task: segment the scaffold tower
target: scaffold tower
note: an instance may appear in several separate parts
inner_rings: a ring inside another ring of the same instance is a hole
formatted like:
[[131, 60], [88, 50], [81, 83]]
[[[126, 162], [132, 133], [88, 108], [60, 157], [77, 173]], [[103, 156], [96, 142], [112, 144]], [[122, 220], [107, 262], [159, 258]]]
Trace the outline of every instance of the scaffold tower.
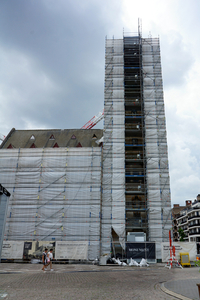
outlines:
[[[144, 232], [148, 241], [164, 242], [168, 240], [168, 233], [171, 226], [171, 205], [166, 131], [162, 79], [159, 38], [142, 38], [139, 28], [138, 34], [128, 35], [124, 34], [123, 39], [106, 39], [105, 69], [104, 136], [103, 161], [103, 188], [102, 207], [103, 211], [102, 228], [102, 239], [106, 238], [108, 247], [102, 248], [102, 255], [108, 251], [110, 241], [111, 247], [113, 240], [118, 241], [123, 250], [127, 234], [131, 232]], [[104, 228], [105, 223], [110, 223], [112, 228], [108, 233]], [[160, 246], [157, 246], [157, 253], [160, 257]]]

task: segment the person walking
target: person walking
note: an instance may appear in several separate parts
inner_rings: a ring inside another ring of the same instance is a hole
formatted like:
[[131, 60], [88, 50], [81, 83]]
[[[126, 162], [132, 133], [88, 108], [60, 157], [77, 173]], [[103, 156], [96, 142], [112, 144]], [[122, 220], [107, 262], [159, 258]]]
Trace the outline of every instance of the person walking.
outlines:
[[46, 267], [48, 266], [47, 259], [47, 253], [48, 249], [46, 247], [45, 250], [43, 253], [42, 258], [43, 266], [42, 270], [45, 271], [46, 271]]
[[52, 264], [53, 259], [54, 261], [53, 254], [53, 249], [50, 249], [50, 250], [47, 255], [47, 256], [49, 260], [48, 265], [50, 264], [50, 270], [53, 271]]

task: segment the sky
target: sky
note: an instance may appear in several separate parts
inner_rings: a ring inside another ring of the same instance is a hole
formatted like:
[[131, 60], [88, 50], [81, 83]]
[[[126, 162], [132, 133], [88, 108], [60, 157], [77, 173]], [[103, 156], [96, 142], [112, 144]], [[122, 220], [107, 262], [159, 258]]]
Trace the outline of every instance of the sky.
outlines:
[[[200, 124], [199, 120], [200, 110], [200, 57], [199, 53], [200, 45], [199, 33], [200, 25], [200, 2], [196, 0], [103, 0], [8, 0], [0, 0], [0, 135], [7, 135], [12, 128], [21, 129], [53, 129], [80, 128], [95, 115], [103, 110], [104, 94], [105, 38], [123, 38], [123, 32], [138, 32], [138, 18], [142, 19], [142, 37], [160, 37], [163, 82], [168, 145], [171, 192], [172, 204], [184, 205], [186, 200], [194, 200], [200, 191]], [[103, 128], [102, 121], [96, 128]]]

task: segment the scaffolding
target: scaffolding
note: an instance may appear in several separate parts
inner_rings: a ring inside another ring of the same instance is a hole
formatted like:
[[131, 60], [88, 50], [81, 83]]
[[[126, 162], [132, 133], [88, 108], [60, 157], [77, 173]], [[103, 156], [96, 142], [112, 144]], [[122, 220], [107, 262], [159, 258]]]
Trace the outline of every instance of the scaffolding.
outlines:
[[5, 230], [4, 240], [17, 241], [88, 241], [88, 259], [91, 260], [99, 256], [100, 244], [99, 240], [100, 234], [101, 185], [101, 148], [75, 148], [15, 149], [2, 149], [0, 152], [0, 181], [11, 193], [8, 209], [7, 220]]
[[126, 186], [126, 233], [135, 232], [144, 232], [148, 239], [147, 209], [146, 192], [145, 146], [144, 112], [143, 94], [142, 59], [142, 50], [141, 37], [137, 35], [135, 36], [124, 36], [124, 81], [125, 91], [124, 95], [125, 113], [125, 146]]
[[106, 39], [105, 69], [104, 110], [104, 135], [103, 158], [102, 206], [102, 249], [101, 254], [111, 253], [113, 242], [118, 241], [122, 248], [125, 249], [125, 171], [124, 160], [125, 150], [124, 141], [125, 137], [124, 128], [124, 117], [125, 113], [124, 108], [124, 80], [123, 57], [123, 40], [110, 39]]
[[145, 124], [146, 158], [147, 185], [148, 187], [147, 192], [148, 216], [149, 240], [155, 240], [159, 242], [163, 242], [168, 240], [168, 233], [171, 227], [171, 208], [170, 187], [168, 161], [168, 154], [166, 132], [165, 113], [164, 108], [163, 91], [161, 65], [159, 38], [148, 38], [146, 39], [142, 39], [142, 54], [143, 76], [143, 87], [144, 109]]
[[[171, 226], [171, 207], [167, 145], [163, 93], [161, 68], [159, 38], [143, 39], [140, 33], [132, 36], [125, 36], [121, 39], [106, 39], [105, 89], [104, 94], [105, 99], [104, 108], [104, 137], [103, 160], [103, 188], [102, 207], [103, 215], [102, 224], [110, 223], [112, 228], [118, 236], [123, 248], [126, 237], [129, 232], [145, 232], [148, 241], [158, 241], [157, 256], [161, 257], [159, 243], [167, 240], [169, 230]], [[109, 232], [102, 230], [102, 236], [105, 240], [102, 254], [109, 252], [109, 239], [112, 247], [113, 236], [111, 230]], [[115, 221], [112, 220], [114, 211], [116, 212]]]
[[142, 38], [140, 32], [132, 36], [125, 36], [121, 39], [106, 39], [104, 103], [104, 128], [103, 147], [64, 148], [4, 149], [0, 150], [0, 181], [11, 193], [7, 218], [5, 236], [6, 240], [37, 241], [88, 241], [88, 259], [94, 259], [98, 256], [120, 251], [124, 254], [127, 234], [144, 233], [148, 241], [157, 241], [157, 258], [161, 258], [161, 250], [160, 243], [168, 240], [168, 233], [171, 226], [171, 206], [166, 129], [163, 94], [159, 38]]

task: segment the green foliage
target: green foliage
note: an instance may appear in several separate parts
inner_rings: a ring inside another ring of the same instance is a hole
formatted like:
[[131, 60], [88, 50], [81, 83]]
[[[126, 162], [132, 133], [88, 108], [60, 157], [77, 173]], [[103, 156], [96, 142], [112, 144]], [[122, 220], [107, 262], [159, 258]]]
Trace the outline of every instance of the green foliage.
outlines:
[[[194, 264], [195, 266], [200, 267], [200, 261], [198, 260], [193, 262], [195, 263]], [[199, 272], [200, 272], [200, 268], [199, 267]]]
[[185, 238], [185, 234], [182, 228], [179, 228], [178, 233], [179, 231], [180, 241], [185, 241], [184, 238]]

